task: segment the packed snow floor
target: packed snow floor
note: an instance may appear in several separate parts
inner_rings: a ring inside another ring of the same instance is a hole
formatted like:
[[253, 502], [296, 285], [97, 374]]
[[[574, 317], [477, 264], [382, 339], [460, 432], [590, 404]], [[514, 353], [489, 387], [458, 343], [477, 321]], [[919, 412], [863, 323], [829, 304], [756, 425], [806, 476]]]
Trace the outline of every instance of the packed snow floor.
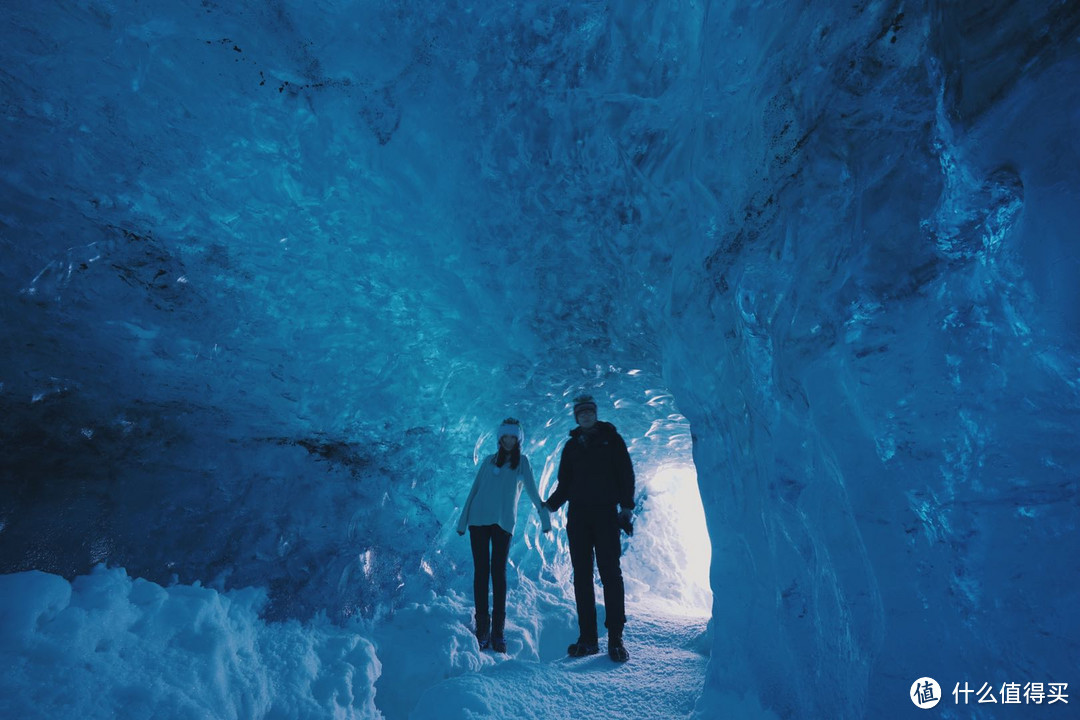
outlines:
[[[472, 632], [472, 567], [466, 543], [438, 546], [431, 559], [447, 572], [447, 583], [424, 582], [431, 574], [416, 573], [401, 595], [413, 598], [373, 617], [334, 623], [323, 612], [305, 620], [267, 621], [263, 614], [269, 600], [267, 589], [207, 587], [199, 583], [161, 585], [103, 565], [71, 580], [37, 570], [0, 576], [0, 717], [101, 719], [167, 717], [177, 720], [325, 720], [424, 720], [428, 718], [687, 718], [704, 686], [709, 642], [708, 538], [679, 507], [693, 505], [701, 529], [705, 518], [695, 491], [692, 503], [675, 502], [677, 476], [668, 474], [667, 486], [654, 479], [649, 514], [643, 514], [623, 556], [628, 622], [624, 637], [631, 659], [624, 665], [609, 660], [603, 628], [598, 656], [568, 658], [566, 648], [578, 635], [565, 533], [543, 534], [534, 523], [512, 549], [508, 575], [507, 655], [479, 650]], [[603, 620], [602, 588], [597, 587], [598, 615]], [[692, 474], [680, 484], [694, 489]]]
[[[398, 612], [393, 621], [379, 624], [370, 641], [362, 623], [340, 628], [320, 616], [305, 622], [268, 623], [258, 616], [266, 594], [256, 589], [225, 591], [179, 584], [166, 587], [128, 576], [123, 569], [99, 567], [74, 581], [34, 571], [0, 577], [0, 717], [48, 718], [199, 718], [289, 720], [327, 717], [396, 720], [491, 718], [687, 718], [703, 689], [709, 644], [707, 618], [680, 612], [681, 607], [650, 597], [648, 605], [629, 599], [625, 641], [632, 658], [625, 664], [615, 663], [606, 655], [606, 635], [600, 637], [600, 654], [572, 659], [564, 651], [577, 635], [571, 607], [523, 601], [507, 624], [508, 654], [479, 650], [469, 627], [463, 624], [462, 597], [442, 597]], [[524, 584], [517, 593], [524, 598], [530, 590]]]
[[614, 663], [606, 654], [606, 636], [600, 636], [600, 654], [583, 658], [562, 657], [551, 661], [516, 660], [511, 653], [499, 658], [495, 665], [442, 681], [425, 691], [410, 716], [411, 720], [459, 720], [486, 718], [541, 718], [549, 720], [601, 717], [612, 720], [650, 718], [688, 718], [703, 687], [707, 660], [707, 618], [663, 614], [663, 609], [630, 603], [627, 607], [630, 619], [623, 639], [631, 657], [628, 663]]

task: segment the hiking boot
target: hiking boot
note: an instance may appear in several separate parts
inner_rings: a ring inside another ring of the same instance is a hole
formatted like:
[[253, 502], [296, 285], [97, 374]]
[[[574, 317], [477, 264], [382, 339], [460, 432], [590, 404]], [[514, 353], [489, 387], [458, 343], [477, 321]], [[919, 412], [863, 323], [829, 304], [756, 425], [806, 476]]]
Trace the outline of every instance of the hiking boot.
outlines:
[[482, 615], [478, 613], [476, 616], [476, 628], [475, 633], [480, 649], [485, 649], [489, 646], [490, 640], [490, 617], [487, 615]]
[[616, 662], [626, 662], [629, 658], [629, 654], [623, 644], [623, 629], [622, 625], [615, 625], [609, 629], [608, 636], [608, 653], [610, 658]]
[[493, 614], [492, 619], [492, 625], [490, 641], [490, 645], [492, 650], [499, 653], [505, 653], [507, 649], [504, 636], [505, 614]]
[[569, 656], [574, 657], [582, 657], [596, 654], [600, 651], [596, 640], [583, 640], [579, 638], [577, 642], [570, 645], [567, 651]]

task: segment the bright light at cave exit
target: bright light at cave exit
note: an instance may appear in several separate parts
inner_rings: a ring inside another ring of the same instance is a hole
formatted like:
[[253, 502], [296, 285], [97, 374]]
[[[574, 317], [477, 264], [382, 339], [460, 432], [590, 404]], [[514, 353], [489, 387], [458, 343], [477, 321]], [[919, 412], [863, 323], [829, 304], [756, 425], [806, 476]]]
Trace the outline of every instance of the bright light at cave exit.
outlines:
[[711, 614], [712, 596], [709, 581], [711, 546], [694, 465], [661, 465], [646, 481], [648, 497], [628, 553], [634, 556], [632, 563], [653, 565], [655, 572], [651, 577], [649, 595], [662, 598], [687, 614]]

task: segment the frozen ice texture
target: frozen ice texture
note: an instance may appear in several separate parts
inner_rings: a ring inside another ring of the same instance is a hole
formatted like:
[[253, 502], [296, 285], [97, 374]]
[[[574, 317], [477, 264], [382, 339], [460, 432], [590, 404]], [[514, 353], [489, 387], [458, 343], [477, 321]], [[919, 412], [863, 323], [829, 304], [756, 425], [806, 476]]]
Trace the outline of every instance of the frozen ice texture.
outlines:
[[[1077, 233], [1080, 222], [1080, 12], [1074, 3], [600, 3], [108, 2], [9, 4], [0, 15], [0, 294], [0, 572], [4, 654], [21, 669], [0, 695], [10, 708], [82, 715], [165, 705], [234, 716], [407, 715], [416, 707], [440, 707], [436, 683], [465, 677], [446, 696], [482, 695], [495, 661], [469, 647], [470, 556], [453, 529], [468, 486], [501, 418], [520, 417], [543, 496], [547, 495], [575, 393], [589, 391], [627, 439], [639, 474], [639, 536], [627, 545], [628, 590], [635, 602], [703, 597], [663, 524], [674, 517], [665, 469], [694, 466], [711, 547], [711, 626], [698, 716], [890, 717], [916, 677], [943, 683], [1079, 682], [1077, 518], [1080, 365]], [[511, 554], [512, 650], [549, 671], [575, 630], [563, 525], [548, 537], [523, 512]], [[177, 667], [207, 680], [195, 691], [173, 679]], [[523, 689], [541, 676], [516, 668]]]

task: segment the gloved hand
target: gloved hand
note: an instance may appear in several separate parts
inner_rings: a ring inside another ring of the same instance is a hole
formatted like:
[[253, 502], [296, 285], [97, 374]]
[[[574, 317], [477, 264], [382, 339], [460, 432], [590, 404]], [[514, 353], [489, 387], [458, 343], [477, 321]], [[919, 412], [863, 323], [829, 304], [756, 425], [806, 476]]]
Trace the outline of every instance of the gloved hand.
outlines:
[[618, 513], [617, 524], [628, 536], [633, 536], [633, 526], [631, 512], [629, 509], [623, 509]]

